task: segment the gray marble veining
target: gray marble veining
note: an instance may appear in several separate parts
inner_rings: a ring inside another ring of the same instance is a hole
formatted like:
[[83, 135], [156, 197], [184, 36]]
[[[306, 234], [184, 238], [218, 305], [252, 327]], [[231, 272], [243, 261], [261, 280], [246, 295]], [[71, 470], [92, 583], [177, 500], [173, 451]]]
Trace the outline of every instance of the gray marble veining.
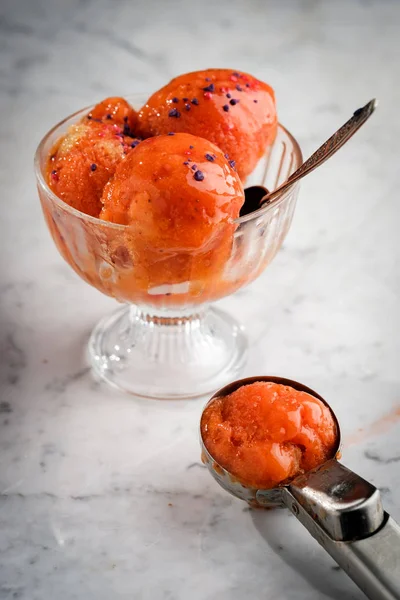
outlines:
[[398, 84], [400, 5], [396, 0], [267, 2], [260, 0], [204, 1], [54, 0], [3, 0], [0, 9], [0, 129], [2, 209], [1, 227], [0, 336], [0, 600], [105, 600], [128, 597], [137, 600], [242, 600], [245, 596], [263, 600], [362, 599], [362, 594], [300, 526], [285, 511], [255, 512], [220, 490], [199, 462], [197, 427], [202, 401], [164, 403], [136, 401], [95, 382], [85, 364], [84, 346], [93, 324], [115, 304], [79, 280], [58, 255], [44, 224], [35, 190], [31, 163], [35, 147], [46, 130], [64, 116], [107, 95], [151, 91], [179, 73], [209, 66], [226, 66], [250, 71], [276, 88], [280, 119], [298, 138], [307, 156], [360, 105], [376, 95], [381, 105], [372, 119], [332, 161], [304, 181], [292, 229], [279, 255], [259, 281], [221, 304], [244, 321], [252, 342], [246, 375], [271, 373], [299, 379], [326, 396], [342, 421], [345, 462], [380, 488], [387, 508], [400, 521], [400, 449], [399, 331], [398, 156], [400, 88]]

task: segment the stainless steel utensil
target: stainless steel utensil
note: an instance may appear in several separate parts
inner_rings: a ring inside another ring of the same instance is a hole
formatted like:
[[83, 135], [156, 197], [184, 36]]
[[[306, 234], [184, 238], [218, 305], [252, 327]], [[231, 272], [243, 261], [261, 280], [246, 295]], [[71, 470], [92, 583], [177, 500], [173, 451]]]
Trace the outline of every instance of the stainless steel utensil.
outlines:
[[351, 118], [312, 154], [288, 179], [274, 190], [269, 192], [267, 188], [260, 186], [252, 186], [245, 189], [245, 201], [239, 216], [244, 216], [260, 208], [265, 204], [270, 204], [280, 196], [283, 191], [308, 174], [326, 161], [342, 147], [367, 120], [375, 110], [377, 106], [377, 100], [373, 99], [363, 107], [356, 110]]
[[340, 444], [340, 428], [335, 415], [328, 403], [318, 394], [301, 383], [284, 378], [263, 376], [239, 380], [224, 387], [211, 398], [210, 402], [217, 397], [226, 396], [242, 386], [261, 381], [273, 382], [289, 386], [317, 397], [329, 408], [337, 424], [338, 434], [337, 446], [332, 454], [333, 458], [318, 468], [296, 478], [290, 484], [272, 489], [263, 490], [246, 487], [214, 460], [208, 451], [201, 436], [202, 457], [211, 474], [226, 491], [254, 506], [265, 507], [283, 506], [289, 509], [320, 544], [365, 593], [371, 600], [400, 600], [400, 527], [383, 509], [379, 490], [337, 461]]

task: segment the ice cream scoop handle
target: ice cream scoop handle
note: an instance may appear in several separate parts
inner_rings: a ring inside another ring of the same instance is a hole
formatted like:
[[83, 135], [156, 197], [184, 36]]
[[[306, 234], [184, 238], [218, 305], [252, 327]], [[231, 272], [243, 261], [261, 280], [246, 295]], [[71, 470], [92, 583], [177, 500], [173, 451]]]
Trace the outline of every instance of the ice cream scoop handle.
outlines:
[[400, 600], [400, 526], [383, 510], [379, 491], [371, 484], [351, 471], [334, 459], [319, 468], [297, 479], [284, 490], [283, 498], [286, 505], [320, 544], [371, 600]]
[[400, 600], [400, 527], [386, 512], [384, 522], [380, 529], [369, 537], [352, 542], [336, 542], [329, 539], [324, 547], [343, 569], [365, 593], [367, 597], [373, 600]]

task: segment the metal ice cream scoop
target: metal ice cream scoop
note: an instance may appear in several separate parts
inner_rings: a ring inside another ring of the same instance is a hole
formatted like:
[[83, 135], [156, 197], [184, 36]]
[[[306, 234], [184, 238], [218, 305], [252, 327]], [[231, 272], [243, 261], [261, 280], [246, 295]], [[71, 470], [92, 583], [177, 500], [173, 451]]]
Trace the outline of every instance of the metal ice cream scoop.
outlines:
[[270, 204], [280, 196], [283, 191], [308, 174], [322, 164], [340, 149], [369, 118], [375, 110], [377, 106], [377, 100], [373, 99], [363, 107], [356, 110], [351, 118], [341, 127], [310, 156], [287, 180], [272, 191], [262, 186], [252, 186], [245, 189], [245, 201], [240, 212], [240, 217], [251, 213], [265, 205]]
[[337, 461], [340, 444], [340, 428], [336, 417], [328, 403], [318, 394], [301, 383], [284, 378], [264, 376], [238, 380], [226, 386], [216, 393], [207, 405], [216, 398], [228, 395], [242, 386], [261, 381], [278, 383], [305, 392], [321, 400], [329, 409], [337, 425], [337, 444], [332, 453], [332, 458], [319, 467], [296, 478], [287, 485], [265, 490], [246, 487], [214, 460], [208, 451], [201, 435], [202, 458], [214, 478], [228, 492], [252, 505], [266, 508], [280, 506], [288, 508], [368, 597], [373, 600], [400, 600], [400, 527], [383, 509], [379, 490]]

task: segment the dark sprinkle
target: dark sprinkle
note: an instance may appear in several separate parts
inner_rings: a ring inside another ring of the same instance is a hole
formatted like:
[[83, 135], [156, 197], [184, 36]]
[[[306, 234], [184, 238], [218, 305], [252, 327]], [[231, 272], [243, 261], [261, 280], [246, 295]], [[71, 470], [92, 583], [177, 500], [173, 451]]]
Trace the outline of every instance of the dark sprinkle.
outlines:
[[224, 154], [224, 157], [227, 159], [229, 159], [229, 155], [227, 154], [228, 153]]
[[233, 168], [235, 168], [235, 162], [234, 160], [230, 160], [229, 163], [229, 165]]
[[185, 103], [185, 108], [188, 112], [191, 108], [191, 105], [187, 103], [186, 105]]
[[183, 100], [183, 102], [187, 102], [190, 100], [186, 97], [184, 97]]
[[56, 175], [57, 174], [57, 170], [52, 170], [51, 173], [51, 175]]
[[230, 102], [230, 104], [234, 106], [235, 105], [241, 101], [238, 99], [231, 99]]
[[193, 149], [194, 147], [195, 146], [191, 145], [190, 144], [189, 149]]
[[128, 136], [132, 136], [132, 133], [130, 128], [129, 125], [125, 124], [123, 130], [123, 135]]
[[202, 171], [198, 170], [194, 173], [194, 179], [197, 181], [203, 181], [204, 179], [204, 175]]
[[211, 81], [212, 80], [208, 77], [206, 77], [205, 80], [205, 81], [209, 82], [207, 81]]
[[243, 89], [238, 83], [236, 86], [236, 90], [241, 92], [242, 90], [243, 92]]
[[166, 135], [172, 136], [176, 134], [173, 132], [167, 132], [169, 133]]
[[89, 115], [87, 115], [87, 119], [90, 120], [92, 119], [92, 117], [89, 113]]
[[237, 72], [233, 72], [232, 75], [236, 77], [240, 77], [240, 74]]
[[245, 87], [250, 87], [250, 84], [248, 83], [244, 84], [247, 86]]
[[175, 108], [173, 108], [173, 109], [169, 111], [169, 117], [179, 118], [181, 115], [179, 111]]
[[179, 102], [179, 99], [176, 97], [175, 96], [172, 100], [172, 102], [177, 103]]
[[134, 148], [141, 142], [138, 140], [136, 140], [132, 142], [131, 145], [132, 148]]
[[228, 106], [227, 104], [223, 106], [223, 110], [226, 112], [230, 111], [229, 110], [229, 104]]
[[353, 116], [357, 116], [362, 112], [362, 108], [360, 108], [356, 110], [353, 114]]
[[227, 93], [226, 96], [229, 100], [231, 98], [231, 94], [229, 93]]
[[214, 156], [210, 155], [212, 154], [207, 153], [206, 152], [205, 157], [208, 161], [213, 162], [215, 160]]
[[187, 165], [186, 166], [190, 164], [188, 163], [190, 162], [187, 161], [183, 162], [183, 165]]
[[215, 90], [214, 84], [212, 83], [207, 86], [203, 88], [203, 91], [208, 92], [214, 92]]
[[197, 98], [193, 98], [191, 102], [193, 103], [191, 104], [198, 105], [199, 105], [199, 102]]
[[128, 122], [128, 116], [124, 116], [123, 120], [125, 124], [126, 123]]
[[106, 119], [111, 120], [112, 119], [112, 115], [111, 114], [107, 114], [106, 117]]
[[258, 100], [254, 99], [253, 101], [254, 103], [258, 103]]
[[192, 170], [195, 171], [197, 170], [197, 165], [195, 164], [194, 163], [191, 167]]
[[90, 167], [91, 171], [96, 171], [97, 167], [98, 166], [94, 163], [92, 163]]

